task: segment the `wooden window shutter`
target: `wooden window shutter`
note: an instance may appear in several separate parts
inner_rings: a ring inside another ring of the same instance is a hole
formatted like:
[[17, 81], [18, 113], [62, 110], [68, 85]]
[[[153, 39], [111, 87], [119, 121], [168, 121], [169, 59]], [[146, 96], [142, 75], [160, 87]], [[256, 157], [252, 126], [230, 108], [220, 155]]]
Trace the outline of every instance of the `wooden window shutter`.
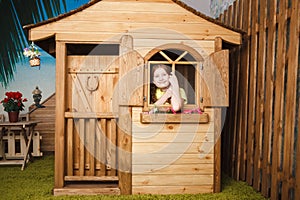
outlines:
[[119, 105], [136, 106], [143, 106], [144, 101], [143, 97], [144, 97], [143, 93], [144, 79], [144, 59], [137, 51], [133, 50], [133, 39], [130, 35], [126, 35], [121, 38], [120, 53], [119, 81], [118, 85], [119, 101]]
[[215, 52], [209, 55], [204, 61], [203, 66], [201, 69], [201, 95], [200, 93], [201, 101], [201, 107], [229, 107], [229, 97], [228, 99], [229, 93], [229, 50], [220, 50], [222, 51]]

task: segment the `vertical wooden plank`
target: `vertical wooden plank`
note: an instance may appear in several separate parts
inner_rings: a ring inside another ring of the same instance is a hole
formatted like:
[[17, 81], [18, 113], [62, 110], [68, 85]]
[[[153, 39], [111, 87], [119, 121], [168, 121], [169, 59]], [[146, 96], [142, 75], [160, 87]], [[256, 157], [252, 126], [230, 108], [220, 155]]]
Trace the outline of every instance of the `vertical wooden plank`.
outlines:
[[131, 108], [126, 106], [120, 106], [119, 109], [118, 133], [118, 149], [119, 147], [118, 155], [118, 159], [119, 167], [118, 171], [119, 183], [119, 187], [122, 195], [123, 194], [131, 194], [132, 192], [132, 154], [131, 156], [132, 148], [132, 141], [131, 112]]
[[261, 179], [261, 169], [262, 145], [263, 131], [262, 133], [263, 124], [264, 102], [264, 97], [265, 81], [264, 83], [265, 75], [265, 71], [266, 41], [265, 21], [266, 13], [266, 1], [260, 1], [260, 8], [259, 12], [260, 18], [259, 29], [258, 36], [259, 34], [258, 45], [258, 50], [257, 52], [259, 56], [257, 58], [257, 78], [256, 82], [257, 86], [256, 95], [256, 108], [255, 115], [256, 113], [255, 122], [256, 120], [255, 129], [255, 146], [254, 161], [255, 159], [254, 166], [254, 182], [253, 187], [258, 191], [260, 191]]
[[228, 10], [225, 10], [224, 13], [224, 23], [225, 25], [229, 25], [229, 19], [228, 14]]
[[84, 132], [84, 137], [83, 135], [84, 143], [84, 175], [87, 176], [91, 176], [90, 165], [91, 156], [90, 153], [90, 142], [91, 138], [90, 127], [90, 119], [85, 119], [84, 122], [85, 127]]
[[101, 176], [102, 174], [102, 170], [103, 170], [101, 166], [101, 154], [100, 156], [101, 148], [101, 135], [102, 133], [101, 120], [97, 121], [94, 122], [96, 122], [95, 133], [95, 160], [95, 175], [97, 176]]
[[264, 153], [262, 163], [262, 191], [261, 191], [264, 196], [269, 196], [270, 182], [270, 169], [271, 157], [270, 159], [271, 151], [271, 147], [272, 131], [273, 106], [274, 82], [274, 66], [275, 62], [274, 58], [275, 54], [275, 42], [276, 24], [275, 20], [276, 12], [276, 1], [269, 1], [269, 5], [266, 6], [269, 8], [269, 15], [267, 19], [268, 21], [267, 25], [268, 33], [267, 37], [268, 37], [267, 41], [268, 47], [267, 45], [266, 66], [266, 71], [265, 100], [264, 125], [264, 138], [265, 138], [264, 142], [263, 151]]
[[66, 72], [66, 47], [65, 43], [57, 41], [56, 44], [56, 107], [55, 114], [56, 112], [55, 125], [55, 188], [62, 188], [64, 185], [65, 165], [65, 159], [64, 155], [65, 151], [65, 121], [64, 117], [65, 105]]
[[[8, 133], [8, 137], [6, 138], [8, 138], [7, 142], [8, 150], [7, 156], [9, 157], [10, 156], [15, 156], [15, 133], [13, 131], [9, 131]], [[20, 135], [20, 143], [22, 139], [21, 137], [21, 133]], [[24, 152], [26, 151], [22, 152], [22, 153], [26, 153]]]
[[95, 131], [96, 125], [96, 119], [90, 119], [90, 123], [89, 125], [90, 131], [89, 135], [90, 134], [89, 146], [90, 156], [90, 174], [91, 176], [95, 176], [96, 175], [95, 170], [95, 160], [96, 156], [95, 156], [96, 154], [95, 149], [96, 133], [96, 129]]
[[[293, 66], [298, 66], [298, 73], [297, 71], [298, 77], [298, 86], [297, 84], [298, 95], [296, 94], [297, 99], [298, 97], [298, 109], [297, 115], [295, 120], [299, 122], [296, 125], [297, 135], [297, 139], [295, 138], [296, 145], [296, 149], [295, 150], [296, 156], [294, 161], [295, 165], [295, 182], [294, 187], [295, 197], [300, 197], [300, 130], [300, 102], [299, 98], [300, 82], [299, 83], [300, 75], [300, 64], [299, 66], [300, 61], [299, 54], [300, 54], [299, 49], [297, 50], [295, 55], [293, 52], [294, 58], [288, 58], [293, 60], [289, 60], [289, 64], [291, 64], [296, 61], [296, 64]], [[294, 44], [289, 44], [291, 45], [295, 45], [299, 47], [300, 39], [299, 40], [299, 35], [297, 36], [297, 32], [299, 34], [300, 20], [300, 1], [293, 1], [292, 4], [291, 22], [291, 27], [294, 27], [294, 30], [291, 30], [291, 36], [290, 41], [293, 41]], [[291, 48], [290, 46], [291, 50], [292, 52], [292, 46]], [[297, 65], [297, 61], [298, 59], [298, 63]], [[289, 54], [290, 56], [290, 51]]]
[[119, 105], [136, 106], [142, 106], [144, 102], [143, 100], [144, 70], [144, 60], [142, 56], [138, 52], [133, 50], [133, 40], [132, 36], [125, 35], [121, 38], [120, 51], [120, 57], [119, 80], [118, 87], [119, 101]]
[[240, 165], [241, 145], [242, 147], [241, 138], [241, 133], [240, 129], [241, 123], [241, 115], [240, 117], [241, 112], [239, 112], [241, 101], [240, 88], [242, 87], [240, 86], [241, 78], [240, 74], [241, 68], [240, 63], [239, 48], [235, 48], [234, 50], [235, 70], [235, 88], [236, 86], [235, 94], [234, 99], [235, 97], [234, 104], [234, 132], [236, 136], [236, 140], [235, 155], [234, 177], [238, 180], [241, 178], [239, 177], [240, 171]]
[[[221, 110], [220, 108], [216, 108], [215, 110], [214, 108], [214, 140], [215, 144], [214, 149], [214, 192], [221, 192]], [[222, 49], [222, 39], [218, 37], [215, 40], [215, 52], [223, 50]]]
[[214, 192], [221, 192], [221, 150], [221, 108], [215, 108], [214, 111], [214, 140], [215, 144], [214, 149]]
[[254, 142], [255, 112], [255, 105], [256, 83], [256, 76], [257, 54], [257, 37], [256, 28], [257, 22], [258, 4], [258, 0], [253, 0], [251, 3], [251, 14], [252, 18], [251, 29], [251, 47], [250, 56], [251, 54], [250, 61], [250, 72], [249, 77], [250, 75], [249, 89], [248, 87], [249, 93], [249, 99], [248, 130], [248, 134], [247, 141], [248, 139], [247, 150], [247, 183], [252, 186], [253, 180], [253, 166], [254, 162], [253, 158], [254, 152]]
[[[298, 130], [297, 137], [297, 141], [294, 141], [297, 143], [296, 150], [295, 165], [296, 163], [295, 176], [295, 188], [294, 186], [295, 197], [299, 197], [300, 195], [300, 137], [299, 133], [300, 125], [300, 104], [299, 102], [298, 111], [298, 122], [297, 126]], [[296, 10], [300, 15], [300, 11], [296, 9]], [[299, 43], [299, 38], [298, 41]], [[299, 6], [298, 7], [299, 9]], [[298, 67], [299, 69], [299, 66]]]
[[111, 141], [112, 145], [111, 152], [111, 166], [112, 164], [111, 174], [112, 176], [116, 176], [117, 174], [117, 154], [116, 150], [117, 144], [117, 126], [116, 121], [117, 120], [113, 119], [111, 121]]
[[278, 26], [277, 51], [276, 69], [275, 90], [275, 100], [274, 105], [275, 103], [274, 120], [274, 133], [272, 155], [272, 168], [271, 199], [278, 199], [279, 184], [281, 177], [279, 180], [279, 169], [282, 150], [281, 147], [282, 140], [283, 116], [283, 105], [284, 87], [285, 65], [285, 58], [286, 52], [282, 50], [285, 49], [286, 41], [286, 1], [282, 0], [279, 5]]
[[237, 28], [241, 29], [242, 31], [243, 25], [243, 20], [247, 20], [246, 16], [245, 16], [243, 7], [244, 3], [244, 0], [240, 0], [238, 1], [237, 2], [237, 13], [239, 14], [236, 14], [237, 20]]
[[287, 29], [286, 33], [289, 37], [287, 42], [286, 57], [283, 59], [287, 60], [287, 77], [286, 92], [286, 98], [285, 102], [286, 108], [285, 115], [284, 138], [284, 149], [283, 153], [284, 157], [283, 162], [283, 178], [284, 183], [282, 189], [282, 199], [290, 199], [289, 194], [289, 188], [295, 186], [291, 182], [290, 177], [292, 177], [293, 170], [294, 148], [294, 142], [295, 138], [294, 135], [296, 119], [295, 120], [296, 112], [296, 99], [298, 71], [299, 64], [298, 60], [299, 50], [299, 26], [297, 18], [297, 9], [299, 9], [299, 5], [294, 0], [292, 3], [290, 23], [288, 23], [287, 15], [285, 15], [285, 18]]
[[107, 120], [104, 118], [102, 118], [100, 122], [100, 136], [99, 134], [100, 140], [100, 158], [100, 174], [101, 176], [105, 176], [106, 174], [106, 142], [107, 124]]
[[106, 169], [107, 173], [106, 174], [107, 176], [111, 176], [112, 174], [111, 175], [112, 163], [112, 151], [111, 151], [113, 147], [112, 142], [111, 144], [112, 133], [111, 120], [107, 120], [106, 138]]
[[74, 143], [73, 136], [73, 119], [68, 119], [67, 122], [67, 174], [68, 176], [72, 176], [73, 174], [73, 162], [74, 164], [73, 157], [73, 141]]
[[248, 115], [247, 111], [248, 103], [248, 94], [246, 90], [244, 89], [249, 87], [248, 83], [249, 67], [249, 61], [248, 63], [249, 57], [249, 41], [246, 41], [242, 46], [240, 49], [241, 64], [240, 65], [241, 69], [240, 71], [241, 75], [241, 79], [240, 94], [240, 116], [239, 114], [240, 120], [240, 126], [241, 138], [240, 142], [241, 142], [240, 163], [240, 172], [239, 176], [241, 180], [245, 181], [246, 179], [246, 172], [247, 146], [247, 123]]
[[241, 27], [245, 32], [246, 30], [246, 37], [241, 47], [240, 55], [241, 57], [241, 66], [244, 69], [240, 70], [242, 82], [241, 83], [241, 94], [242, 98], [241, 103], [241, 136], [242, 134], [241, 143], [242, 143], [241, 148], [241, 156], [240, 158], [241, 162], [240, 179], [244, 181], [246, 180], [247, 170], [247, 133], [248, 111], [248, 91], [244, 88], [249, 88], [249, 68], [250, 46], [250, 42], [248, 38], [249, 32], [248, 33], [248, 29], [250, 22], [250, 8], [251, 8], [250, 4], [251, 0], [241, 0], [240, 2], [240, 6], [243, 11], [242, 14]]
[[79, 119], [75, 119], [74, 117], [73, 121], [74, 120], [73, 139], [73, 175], [78, 176], [79, 176], [79, 172], [80, 154], [80, 142], [79, 129]]
[[233, 20], [232, 16], [234, 16], [232, 14], [233, 10], [232, 12], [233, 8], [233, 7], [231, 4], [228, 8], [227, 18], [228, 18], [227, 24], [230, 26], [233, 26]]
[[79, 149], [79, 174], [80, 176], [84, 176], [85, 174], [85, 156], [85, 119], [79, 119], [79, 136], [80, 140]]
[[238, 1], [234, 1], [233, 4], [232, 19], [233, 17], [232, 25], [233, 27], [237, 27], [238, 21], [238, 17], [239, 13], [238, 6], [238, 4], [239, 6]]

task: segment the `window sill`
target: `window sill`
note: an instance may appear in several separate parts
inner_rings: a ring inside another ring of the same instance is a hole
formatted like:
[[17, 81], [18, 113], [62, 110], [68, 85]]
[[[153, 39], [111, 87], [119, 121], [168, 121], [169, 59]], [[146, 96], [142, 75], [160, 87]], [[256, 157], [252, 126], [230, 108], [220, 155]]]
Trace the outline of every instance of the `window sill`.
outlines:
[[209, 116], [207, 113], [197, 114], [167, 114], [163, 113], [153, 114], [145, 113], [141, 113], [140, 117], [141, 123], [149, 124], [150, 123], [164, 123], [168, 124], [175, 123], [189, 123], [193, 124], [208, 123], [209, 121]]

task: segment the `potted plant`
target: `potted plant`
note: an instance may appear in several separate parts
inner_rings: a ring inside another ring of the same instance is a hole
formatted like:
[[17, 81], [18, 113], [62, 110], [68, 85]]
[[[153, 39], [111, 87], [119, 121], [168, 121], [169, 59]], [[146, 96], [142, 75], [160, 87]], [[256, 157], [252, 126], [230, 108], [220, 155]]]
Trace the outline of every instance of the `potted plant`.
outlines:
[[38, 49], [34, 44], [33, 41], [30, 46], [25, 48], [24, 47], [23, 55], [27, 57], [29, 57], [30, 61], [29, 59], [30, 64], [32, 67], [36, 66], [40, 66], [40, 59], [39, 57], [41, 54]]
[[23, 94], [18, 91], [16, 92], [6, 92], [5, 94], [6, 96], [0, 103], [2, 103], [4, 108], [4, 111], [8, 112], [9, 121], [12, 122], [18, 122], [19, 112], [20, 111], [24, 110], [24, 106], [23, 102], [26, 102], [27, 100], [26, 98], [22, 98]]

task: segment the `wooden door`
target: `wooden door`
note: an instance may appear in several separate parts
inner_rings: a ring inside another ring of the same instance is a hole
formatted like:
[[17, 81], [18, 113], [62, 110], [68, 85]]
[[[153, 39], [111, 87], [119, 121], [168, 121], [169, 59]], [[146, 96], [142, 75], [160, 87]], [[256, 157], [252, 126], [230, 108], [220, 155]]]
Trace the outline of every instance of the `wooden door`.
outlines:
[[120, 190], [122, 194], [131, 194], [131, 114], [130, 110], [132, 106], [143, 106], [143, 77], [144, 61], [140, 54], [132, 49], [132, 37], [123, 37], [122, 41], [125, 40], [129, 45], [120, 48], [122, 54], [118, 56], [67, 56], [67, 69], [66, 102], [67, 112], [65, 112], [66, 125], [65, 144], [65, 162], [66, 170], [64, 178], [65, 181], [70, 181], [119, 182]]
[[117, 147], [117, 127], [116, 116], [112, 111], [112, 100], [114, 89], [118, 80], [118, 56], [94, 56], [87, 55], [83, 56], [67, 56], [67, 89], [66, 96], [67, 112], [65, 113], [66, 123], [66, 144], [65, 160], [66, 172], [65, 181], [118, 181], [116, 145]]

